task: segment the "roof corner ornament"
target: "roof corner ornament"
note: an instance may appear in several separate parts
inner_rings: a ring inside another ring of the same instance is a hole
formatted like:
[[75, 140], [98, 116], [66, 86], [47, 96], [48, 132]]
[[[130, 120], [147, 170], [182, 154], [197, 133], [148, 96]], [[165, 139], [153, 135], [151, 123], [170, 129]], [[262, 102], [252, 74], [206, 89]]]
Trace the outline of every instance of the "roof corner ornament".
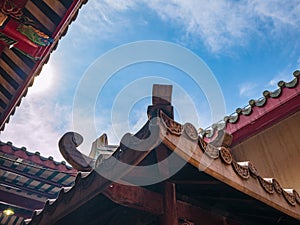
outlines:
[[74, 168], [80, 171], [91, 171], [95, 162], [96, 161], [92, 158], [81, 153], [77, 148], [83, 141], [83, 137], [79, 134], [75, 132], [68, 132], [62, 136], [58, 143], [60, 151], [63, 156], [67, 162], [71, 164]]

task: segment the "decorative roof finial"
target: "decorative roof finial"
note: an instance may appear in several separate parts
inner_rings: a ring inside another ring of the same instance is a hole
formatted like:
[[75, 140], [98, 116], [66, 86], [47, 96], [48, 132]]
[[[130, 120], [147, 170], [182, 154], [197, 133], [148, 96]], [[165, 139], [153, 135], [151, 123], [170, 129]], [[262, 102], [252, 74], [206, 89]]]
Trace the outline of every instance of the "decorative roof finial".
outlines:
[[165, 85], [155, 84], [153, 85], [152, 96], [152, 105], [148, 107], [147, 113], [149, 118], [152, 118], [158, 116], [159, 109], [160, 110], [161, 110], [171, 118], [174, 119], [174, 117], [173, 106], [171, 105], [172, 89], [172, 85]]

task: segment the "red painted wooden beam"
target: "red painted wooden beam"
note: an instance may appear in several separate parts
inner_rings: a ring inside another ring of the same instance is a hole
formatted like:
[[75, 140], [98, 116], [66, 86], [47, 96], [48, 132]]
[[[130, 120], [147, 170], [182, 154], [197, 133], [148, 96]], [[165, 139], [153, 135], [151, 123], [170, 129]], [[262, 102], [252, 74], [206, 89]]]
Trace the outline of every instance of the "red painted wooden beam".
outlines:
[[1, 118], [0, 123], [0, 131], [4, 129], [5, 123], [8, 122], [8, 119], [11, 114], [16, 106], [18, 102], [19, 102], [26, 92], [29, 84], [31, 83], [33, 78], [36, 73], [36, 72], [41, 70], [48, 57], [53, 50], [62, 34], [67, 28], [73, 17], [78, 10], [81, 5], [87, 1], [85, 0], [74, 0], [63, 19], [57, 27], [52, 37], [54, 40], [54, 42], [46, 47], [40, 47], [38, 53], [35, 53], [39, 56], [41, 56], [41, 59], [36, 62], [36, 63], [29, 74], [28, 74], [27, 78], [24, 82], [19, 88], [17, 93], [15, 94], [14, 98], [8, 108], [5, 112]]
[[0, 41], [0, 57], [3, 51], [6, 46], [6, 44], [2, 41]]
[[1, 0], [0, 2], [0, 6], [2, 10], [5, 14], [11, 14], [11, 12], [14, 12], [21, 11], [25, 6], [28, 1], [29, 0]]

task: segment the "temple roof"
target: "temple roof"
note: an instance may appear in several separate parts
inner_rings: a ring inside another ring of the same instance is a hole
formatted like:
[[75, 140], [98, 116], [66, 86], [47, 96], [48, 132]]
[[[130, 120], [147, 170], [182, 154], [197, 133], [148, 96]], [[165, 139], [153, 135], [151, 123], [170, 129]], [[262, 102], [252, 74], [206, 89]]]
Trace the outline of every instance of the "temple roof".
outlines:
[[9, 122], [9, 117], [14, 114], [15, 108], [20, 105], [21, 99], [26, 95], [28, 87], [32, 85], [35, 77], [41, 72], [43, 66], [49, 59], [50, 55], [56, 48], [61, 37], [66, 34], [69, 24], [75, 20], [79, 9], [87, 0], [57, 0], [53, 1], [49, 0], [2, 0], [0, 3], [0, 86], [0, 130], [4, 129], [5, 123]]
[[[188, 123], [183, 125], [170, 118], [171, 113], [165, 112], [172, 108], [164, 105], [153, 105], [148, 108], [148, 115], [150, 119], [136, 135], [125, 134], [120, 145], [111, 157], [105, 160], [99, 159], [95, 164], [95, 168], [90, 168], [91, 172], [84, 172], [77, 175], [74, 186], [66, 189], [62, 188], [56, 200], [48, 200], [41, 210], [35, 211], [32, 218], [26, 221], [26, 224], [63, 224], [70, 220], [74, 224], [80, 224], [77, 219], [85, 216], [87, 208], [95, 207], [103, 202], [107, 202], [109, 210], [101, 216], [98, 211], [90, 214], [94, 216], [98, 216], [104, 221], [92, 221], [88, 224], [105, 224], [105, 218], [117, 210], [116, 205], [138, 209], [153, 216], [158, 216], [161, 212], [158, 206], [149, 205], [145, 202], [135, 199], [132, 195], [145, 194], [150, 202], [154, 197], [159, 202], [161, 191], [161, 183], [157, 183], [150, 186], [140, 187], [123, 187], [120, 181], [137, 186], [136, 181], [154, 180], [162, 174], [170, 175], [168, 181], [176, 185], [179, 198], [176, 206], [186, 211], [185, 204], [194, 203], [187, 207], [207, 215], [207, 209], [217, 218], [224, 216], [235, 221], [231, 224], [239, 224], [243, 219], [251, 224], [299, 224], [300, 214], [300, 198], [297, 191], [285, 186], [274, 177], [265, 176], [264, 172], [257, 169], [254, 162], [245, 159], [238, 161], [233, 155], [230, 147], [233, 135], [225, 132], [225, 138], [220, 142], [216, 141], [209, 143], [200, 135], [192, 124]], [[271, 109], [277, 111], [269, 105], [273, 99], [282, 102], [275, 107], [287, 106], [289, 101], [299, 101], [298, 78], [297, 72], [296, 80], [290, 83], [285, 83], [285, 88], [280, 89], [282, 94], [275, 97], [274, 92], [267, 95], [265, 99], [266, 115]], [[81, 143], [75, 143], [74, 140], [79, 140], [78, 133], [74, 139], [69, 134], [60, 140], [60, 151], [67, 151], [69, 156], [71, 152], [77, 151], [76, 146]], [[174, 174], [170, 174], [173, 165], [168, 156], [173, 154], [177, 161], [187, 163]], [[146, 171], [143, 166], [161, 163], [156, 171]], [[134, 166], [139, 166], [138, 169], [132, 170], [123, 168], [117, 161]], [[185, 214], [186, 217], [180, 219], [197, 220], [195, 216]], [[252, 116], [262, 106], [254, 105]], [[125, 189], [132, 194], [122, 195]], [[262, 113], [256, 115], [257, 120], [262, 117]], [[281, 117], [286, 118], [287, 114], [281, 113]], [[299, 104], [293, 111], [299, 110]], [[285, 111], [289, 116], [292, 111]], [[240, 124], [243, 118], [240, 114]], [[244, 116], [249, 119], [252, 115]], [[72, 162], [76, 165], [75, 157]], [[153, 122], [152, 118], [159, 118]], [[209, 224], [214, 224], [211, 220]], [[135, 151], [141, 149], [144, 151]]]
[[[56, 198], [58, 193], [62, 187], [72, 186], [74, 182], [77, 171], [71, 167], [67, 166], [65, 162], [60, 163], [53, 160], [53, 157], [46, 158], [40, 155], [38, 152], [34, 153], [28, 151], [24, 148], [18, 148], [9, 143], [4, 143], [0, 142], [0, 175], [1, 183], [0, 188], [1, 198], [0, 209], [1, 207], [0, 218], [0, 224], [21, 224], [25, 218], [30, 218], [34, 210], [43, 206], [47, 199]], [[7, 216], [2, 212], [7, 209], [12, 209], [15, 215]]]

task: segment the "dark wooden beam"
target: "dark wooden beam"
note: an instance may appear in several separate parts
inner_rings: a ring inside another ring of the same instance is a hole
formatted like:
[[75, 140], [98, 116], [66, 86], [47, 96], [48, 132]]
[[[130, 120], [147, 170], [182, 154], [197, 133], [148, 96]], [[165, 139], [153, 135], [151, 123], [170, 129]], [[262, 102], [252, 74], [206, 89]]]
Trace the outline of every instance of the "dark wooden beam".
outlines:
[[80, 152], [76, 147], [78, 147], [83, 141], [83, 137], [79, 134], [75, 132], [67, 132], [67, 133], [63, 135], [59, 141], [59, 149], [61, 153], [66, 160], [71, 166], [80, 171], [91, 171], [94, 166], [95, 162], [96, 161], [92, 158]]
[[139, 187], [129, 186], [113, 183], [103, 192], [103, 194], [114, 202], [123, 206], [125, 206], [148, 212], [155, 215], [162, 215], [163, 213], [163, 200], [161, 194], [147, 190], [147, 189]]
[[1, 202], [6, 203], [10, 205], [14, 205], [30, 210], [40, 209], [43, 208], [44, 204], [44, 202], [35, 200], [31, 198], [27, 198], [23, 196], [12, 193], [2, 190], [0, 190]]
[[153, 118], [157, 116], [160, 110], [161, 110], [165, 113], [171, 118], [174, 118], [174, 112], [172, 104], [171, 106], [172, 89], [172, 85], [161, 85], [155, 84], [153, 85], [152, 96], [152, 105], [150, 106], [148, 106], [147, 113], [149, 118]]
[[171, 105], [172, 91], [172, 85], [163, 85], [155, 84], [153, 85], [152, 94], [152, 104], [155, 105]]
[[[169, 178], [170, 176], [169, 162], [168, 157], [169, 156], [168, 151], [169, 151], [165, 145], [161, 144], [156, 148], [156, 152], [157, 162], [161, 162], [157, 164], [159, 172], [162, 177]], [[162, 163], [163, 159], [165, 161]]]
[[164, 183], [164, 191], [163, 195], [164, 209], [164, 213], [161, 219], [161, 224], [164, 225], [178, 225], [177, 205], [175, 184], [167, 181], [167, 182]]
[[[179, 200], [174, 201], [174, 184], [171, 183], [167, 184], [166, 191], [169, 192], [167, 198], [171, 199], [173, 205], [169, 206], [165, 206], [164, 202], [164, 198], [165, 198], [162, 194], [151, 191], [141, 187], [135, 186], [130, 186], [122, 185], [117, 183], [113, 183], [102, 193], [107, 197], [116, 203], [123, 206], [136, 209], [147, 212], [156, 216], [160, 216], [163, 218], [164, 213], [175, 208], [177, 213], [171, 212], [170, 215], [172, 215], [176, 218], [193, 222], [197, 224], [216, 225], [214, 224], [239, 225], [243, 225], [237, 221], [227, 218], [221, 215], [214, 212], [209, 211], [198, 206], [193, 205], [190, 203]], [[173, 221], [172, 225], [177, 224], [175, 220], [175, 223], [172, 218], [169, 219]], [[163, 221], [163, 225], [168, 224]]]
[[248, 199], [237, 198], [228, 196], [229, 197], [221, 197], [205, 196], [206, 197], [200, 196], [193, 196], [195, 197], [199, 200], [197, 201], [204, 202], [208, 201], [215, 202], [221, 202], [225, 204], [255, 204], [255, 199], [248, 198]]
[[223, 184], [219, 182], [221, 181], [213, 180], [215, 181], [203, 180], [176, 180], [178, 179], [174, 180], [172, 179], [169, 181], [176, 184], [185, 185], [221, 185]]

